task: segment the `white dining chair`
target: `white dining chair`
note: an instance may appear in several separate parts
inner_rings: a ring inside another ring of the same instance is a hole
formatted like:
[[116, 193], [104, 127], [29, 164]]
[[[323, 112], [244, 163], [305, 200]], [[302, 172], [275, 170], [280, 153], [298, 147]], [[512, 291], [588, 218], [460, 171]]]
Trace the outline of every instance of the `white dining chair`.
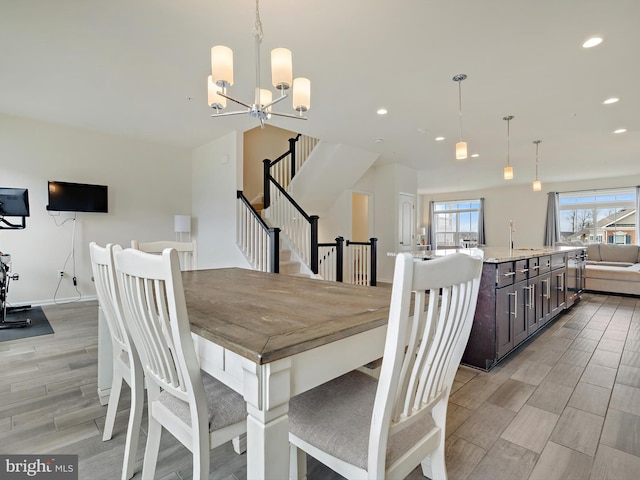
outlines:
[[206, 480], [209, 474], [210, 450], [246, 432], [247, 407], [243, 397], [201, 370], [191, 335], [177, 251], [173, 249], [165, 249], [161, 255], [148, 254], [134, 249], [128, 249], [115, 253], [115, 264], [124, 318], [140, 356], [147, 382], [149, 429], [143, 464], [142, 478], [151, 480], [154, 476], [158, 455], [162, 428], [166, 429], [193, 453], [193, 479]]
[[131, 240], [131, 247], [138, 250], [148, 253], [160, 254], [167, 248], [173, 248], [178, 252], [180, 260], [181, 269], [187, 271], [197, 269], [197, 244], [195, 239], [189, 242], [167, 241], [139, 242], [136, 240]]
[[[381, 479], [404, 478], [421, 463], [423, 475], [435, 480], [446, 479], [445, 452], [445, 428], [447, 404], [452, 383], [469, 337], [475, 311], [482, 269], [482, 258], [458, 253], [427, 261], [414, 261], [410, 253], [401, 253], [396, 258], [387, 334], [379, 380], [359, 371], [351, 372], [292, 398], [289, 405], [289, 416], [291, 451], [291, 478], [303, 478], [306, 473], [306, 452], [344, 477], [351, 479]], [[415, 297], [413, 315], [411, 309], [412, 293]]]
[[131, 387], [131, 405], [125, 443], [122, 476], [122, 480], [128, 480], [133, 476], [141, 424], [144, 401], [144, 376], [141, 363], [129, 336], [118, 308], [118, 298], [119, 294], [115, 281], [115, 272], [113, 260], [113, 252], [121, 250], [120, 246], [109, 244], [104, 248], [91, 241], [90, 246], [90, 255], [97, 297], [110, 333], [113, 356], [113, 374], [102, 441], [111, 440], [123, 381]]

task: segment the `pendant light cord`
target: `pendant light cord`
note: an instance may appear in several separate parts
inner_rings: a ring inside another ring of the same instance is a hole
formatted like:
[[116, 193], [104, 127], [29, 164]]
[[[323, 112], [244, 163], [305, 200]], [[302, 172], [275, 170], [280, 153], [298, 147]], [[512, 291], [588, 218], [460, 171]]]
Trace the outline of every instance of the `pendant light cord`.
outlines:
[[540, 141], [541, 140], [538, 140], [534, 142], [536, 145], [536, 154], [535, 177], [536, 182], [538, 179], [538, 149]]
[[459, 121], [460, 137], [461, 142], [463, 138], [462, 133], [462, 109], [461, 90], [461, 81], [458, 81], [459, 91]]

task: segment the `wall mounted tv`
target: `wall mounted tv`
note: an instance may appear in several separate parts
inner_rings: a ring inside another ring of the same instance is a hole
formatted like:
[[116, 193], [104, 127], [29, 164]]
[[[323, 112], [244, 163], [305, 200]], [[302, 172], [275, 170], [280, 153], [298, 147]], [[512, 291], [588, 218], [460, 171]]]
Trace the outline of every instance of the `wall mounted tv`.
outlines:
[[107, 186], [54, 181], [48, 181], [48, 201], [47, 210], [56, 211], [91, 212], [108, 213], [108, 190]]

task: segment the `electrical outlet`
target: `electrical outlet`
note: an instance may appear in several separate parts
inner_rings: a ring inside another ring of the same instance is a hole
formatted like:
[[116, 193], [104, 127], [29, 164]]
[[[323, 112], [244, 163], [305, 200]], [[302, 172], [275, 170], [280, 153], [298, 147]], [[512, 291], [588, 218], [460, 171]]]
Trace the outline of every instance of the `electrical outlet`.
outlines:
[[64, 276], [64, 271], [59, 271], [58, 274], [58, 278], [63, 278]]

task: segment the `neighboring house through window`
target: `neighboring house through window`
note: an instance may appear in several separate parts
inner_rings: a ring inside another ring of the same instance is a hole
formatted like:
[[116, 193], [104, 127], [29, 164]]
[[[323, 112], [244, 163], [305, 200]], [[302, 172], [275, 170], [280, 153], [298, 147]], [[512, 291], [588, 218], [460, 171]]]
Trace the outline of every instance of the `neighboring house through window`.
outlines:
[[585, 243], [634, 244], [638, 243], [636, 236], [637, 214], [637, 207], [636, 188], [621, 188], [619, 189], [610, 189], [568, 192], [559, 194], [560, 216], [560, 223], [562, 242], [581, 241]]

